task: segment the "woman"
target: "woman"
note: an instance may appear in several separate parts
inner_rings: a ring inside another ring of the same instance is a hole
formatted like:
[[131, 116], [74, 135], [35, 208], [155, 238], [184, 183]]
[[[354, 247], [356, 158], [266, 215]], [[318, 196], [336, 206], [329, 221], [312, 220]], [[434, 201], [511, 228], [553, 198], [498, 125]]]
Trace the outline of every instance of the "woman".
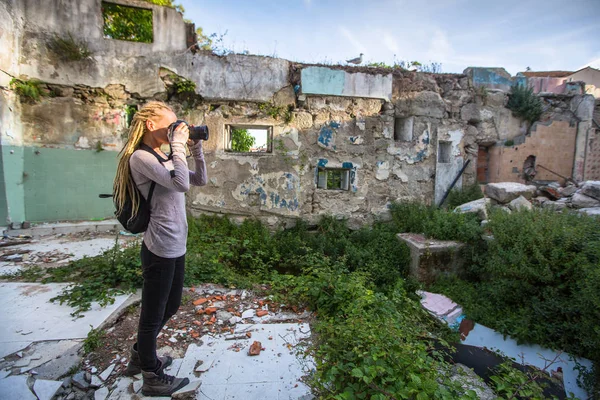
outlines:
[[[181, 124], [168, 136], [168, 127], [178, 119], [169, 106], [161, 102], [151, 101], [145, 105], [134, 115], [127, 142], [121, 152], [113, 191], [117, 207], [123, 206], [127, 192], [133, 200], [133, 209], [137, 209], [138, 204], [134, 184], [147, 199], [152, 181], [156, 183], [149, 207], [151, 215], [148, 227], [144, 234], [141, 253], [143, 280], [141, 311], [138, 329], [137, 343], [131, 348], [131, 358], [126, 371], [127, 375], [143, 374], [142, 393], [146, 396], [168, 396], [189, 383], [188, 379], [177, 378], [164, 373], [164, 368], [172, 363], [172, 357], [156, 357], [156, 338], [163, 326], [178, 310], [182, 296], [187, 235], [187, 223], [184, 193], [189, 190], [190, 185], [201, 186], [207, 183], [206, 169], [201, 141], [189, 141], [189, 130], [186, 124]], [[195, 172], [188, 169], [185, 147], [186, 143], [195, 161]], [[168, 158], [160, 149], [160, 145], [171, 143], [172, 154]]]

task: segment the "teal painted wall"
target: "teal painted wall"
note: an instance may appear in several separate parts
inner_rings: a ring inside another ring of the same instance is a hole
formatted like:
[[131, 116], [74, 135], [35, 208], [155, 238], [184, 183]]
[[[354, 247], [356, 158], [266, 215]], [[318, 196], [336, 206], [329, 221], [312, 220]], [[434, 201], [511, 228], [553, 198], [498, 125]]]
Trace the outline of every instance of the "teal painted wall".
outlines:
[[2, 159], [4, 182], [4, 188], [6, 195], [6, 207], [8, 215], [8, 219], [12, 222], [19, 223], [26, 221], [24, 199], [23, 169], [24, 163], [24, 148], [19, 146], [6, 146], [2, 146]]
[[302, 92], [312, 94], [335, 95], [342, 95], [345, 84], [345, 72], [342, 70], [335, 70], [323, 67], [308, 67], [301, 70]]
[[24, 204], [26, 220], [33, 222], [71, 220], [94, 220], [114, 217], [114, 207], [111, 199], [102, 199], [97, 196], [101, 193], [111, 193], [117, 164], [117, 153], [110, 151], [97, 152], [92, 150], [59, 149], [32, 147], [24, 147], [24, 171], [26, 175], [24, 181]]
[[2, 152], [0, 148], [0, 226], [7, 226], [8, 223], [7, 216], [8, 218], [7, 203], [5, 186], [4, 171], [2, 159]]

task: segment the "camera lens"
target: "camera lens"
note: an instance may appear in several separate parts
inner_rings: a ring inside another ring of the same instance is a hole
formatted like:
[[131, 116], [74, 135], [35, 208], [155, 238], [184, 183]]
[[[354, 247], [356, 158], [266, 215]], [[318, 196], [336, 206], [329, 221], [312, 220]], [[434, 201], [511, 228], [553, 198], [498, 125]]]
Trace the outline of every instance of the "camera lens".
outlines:
[[204, 141], [208, 140], [209, 136], [209, 131], [207, 126], [206, 125], [202, 125], [200, 126], [190, 126], [190, 133], [189, 135], [190, 139], [195, 140], [204, 140]]

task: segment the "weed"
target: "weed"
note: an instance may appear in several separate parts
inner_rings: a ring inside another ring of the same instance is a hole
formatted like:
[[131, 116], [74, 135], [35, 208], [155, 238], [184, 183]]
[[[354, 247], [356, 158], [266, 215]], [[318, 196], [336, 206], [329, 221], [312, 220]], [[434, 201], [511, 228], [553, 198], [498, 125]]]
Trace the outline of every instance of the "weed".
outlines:
[[96, 143], [95, 150], [98, 153], [104, 151], [104, 149], [101, 141], [99, 139]]
[[258, 107], [260, 111], [262, 111], [273, 118], [279, 120], [281, 117], [286, 124], [290, 123], [293, 119], [293, 109], [294, 109], [293, 105], [283, 106], [277, 106], [272, 103], [261, 103]]
[[42, 95], [41, 86], [42, 82], [34, 79], [30, 80], [24, 80], [13, 78], [10, 82], [11, 87], [19, 96], [22, 101], [28, 103], [33, 103], [39, 101]]
[[507, 139], [504, 143], [505, 146], [508, 147], [514, 146], [514, 140], [510, 139], [508, 141]]
[[516, 116], [520, 117], [529, 122], [530, 125], [539, 120], [542, 114], [542, 103], [538, 96], [533, 93], [533, 88], [529, 88], [524, 85], [517, 84], [511, 87], [509, 96], [509, 100], [506, 107], [514, 112]]
[[54, 52], [64, 60], [77, 61], [88, 58], [93, 53], [88, 48], [86, 41], [79, 41], [73, 38], [72, 34], [69, 32], [66, 37], [61, 37], [56, 35], [50, 40], [49, 46]]
[[4, 274], [0, 275], [0, 279], [3, 279], [11, 281], [36, 282], [40, 280], [44, 275], [45, 271], [40, 267], [36, 265], [31, 266], [22, 268], [14, 273]]
[[185, 93], [195, 93], [196, 85], [196, 83], [192, 81], [185, 79], [178, 79], [175, 83], [175, 85], [176, 93], [180, 94]]
[[105, 330], [94, 329], [92, 325], [90, 325], [91, 329], [83, 343], [84, 354], [88, 354], [92, 352], [101, 347], [105, 334]]

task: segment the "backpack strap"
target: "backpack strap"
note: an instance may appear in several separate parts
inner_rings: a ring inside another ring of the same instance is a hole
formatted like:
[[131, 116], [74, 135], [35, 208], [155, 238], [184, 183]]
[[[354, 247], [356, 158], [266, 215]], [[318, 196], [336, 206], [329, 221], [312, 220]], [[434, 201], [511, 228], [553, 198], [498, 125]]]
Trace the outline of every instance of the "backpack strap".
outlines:
[[[144, 143], [141, 143], [139, 148], [148, 152], [154, 155], [161, 164], [162, 164], [172, 158], [170, 156], [165, 160], [149, 146]], [[156, 184], [156, 181], [152, 181], [149, 192], [148, 197], [146, 201], [150, 204]]]

